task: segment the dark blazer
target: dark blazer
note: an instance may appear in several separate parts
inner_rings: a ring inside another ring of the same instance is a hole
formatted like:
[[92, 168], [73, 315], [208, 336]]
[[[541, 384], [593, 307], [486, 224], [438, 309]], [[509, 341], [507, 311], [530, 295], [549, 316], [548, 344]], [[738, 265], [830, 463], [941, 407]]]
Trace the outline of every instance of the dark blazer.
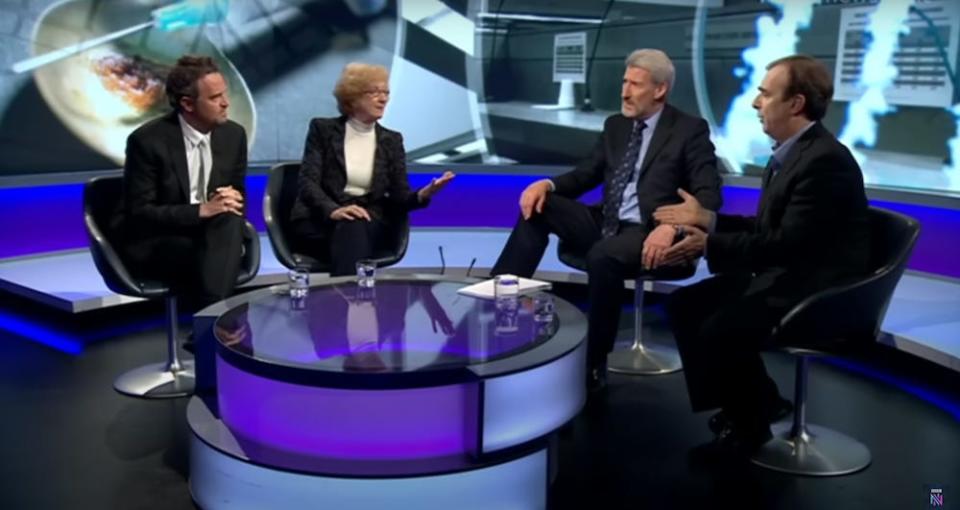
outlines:
[[[154, 233], [159, 229], [172, 229], [200, 225], [199, 204], [190, 205], [189, 192], [190, 185], [184, 140], [177, 114], [173, 112], [145, 123], [128, 136], [124, 169], [124, 198], [126, 229], [129, 236], [137, 237]], [[247, 163], [247, 140], [244, 128], [231, 120], [213, 129], [210, 140], [212, 161], [208, 190], [229, 185], [245, 195], [245, 179]]]
[[[654, 226], [649, 220], [657, 207], [681, 202], [676, 189], [682, 188], [694, 195], [703, 206], [716, 211], [722, 204], [721, 187], [714, 147], [709, 138], [709, 128], [703, 119], [691, 116], [667, 104], [663, 109], [637, 178], [638, 202], [642, 219], [649, 230]], [[604, 183], [604, 200], [608, 199], [609, 185], [626, 151], [634, 120], [619, 114], [606, 118], [603, 131], [590, 156], [569, 172], [553, 178], [556, 194], [575, 199], [600, 184]]]
[[346, 116], [335, 118], [316, 118], [311, 121], [305, 145], [303, 160], [298, 183], [298, 194], [291, 211], [291, 220], [310, 219], [317, 221], [327, 221], [334, 210], [345, 205], [358, 203], [366, 207], [374, 205], [393, 205], [403, 212], [427, 206], [426, 202], [420, 203], [415, 193], [409, 187], [406, 170], [406, 157], [401, 133], [382, 127], [378, 122], [375, 127], [377, 142], [371, 186], [368, 194], [359, 199], [344, 192], [347, 181], [344, 151]]
[[786, 297], [808, 294], [837, 283], [846, 277], [861, 275], [866, 271], [869, 253], [869, 230], [866, 199], [861, 171], [852, 154], [828, 131], [819, 122], [805, 132], [788, 152], [783, 165], [772, 180], [766, 174], [756, 217], [718, 215], [715, 233], [708, 236], [706, 255], [711, 272], [744, 271], [757, 275], [747, 293], [776, 287]]

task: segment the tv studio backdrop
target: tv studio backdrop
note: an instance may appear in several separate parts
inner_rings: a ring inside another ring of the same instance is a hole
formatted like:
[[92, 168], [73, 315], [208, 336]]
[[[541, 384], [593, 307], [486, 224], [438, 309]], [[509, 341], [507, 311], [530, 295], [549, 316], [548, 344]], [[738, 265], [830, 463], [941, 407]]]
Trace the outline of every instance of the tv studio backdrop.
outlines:
[[[791, 53], [805, 53], [823, 60], [834, 73], [835, 99], [823, 122], [860, 160], [872, 205], [902, 212], [919, 220], [923, 231], [887, 315], [880, 342], [938, 365], [960, 372], [960, 141], [960, 104], [957, 68], [960, 4], [951, 0], [880, 1], [632, 0], [219, 0], [179, 2], [140, 0], [0, 0], [0, 223], [0, 288], [73, 315], [135, 301], [108, 291], [90, 259], [82, 218], [82, 183], [96, 175], [119, 175], [127, 135], [138, 125], [169, 110], [161, 86], [166, 70], [185, 52], [214, 57], [230, 85], [230, 117], [244, 126], [249, 136], [248, 218], [262, 233], [263, 260], [254, 287], [285, 281], [286, 274], [266, 240], [261, 206], [268, 168], [279, 162], [300, 160], [309, 119], [339, 115], [331, 91], [344, 65], [355, 60], [389, 67], [391, 99], [382, 124], [403, 134], [412, 186], [419, 186], [448, 168], [459, 174], [427, 209], [413, 213], [410, 248], [398, 268], [491, 267], [517, 215], [517, 196], [532, 180], [566, 171], [594, 145], [606, 117], [618, 111], [624, 59], [634, 48], [664, 49], [677, 67], [670, 103], [708, 120], [724, 176], [724, 212], [751, 214], [757, 205], [760, 172], [772, 150], [750, 105], [768, 62]], [[39, 324], [5, 313], [0, 327], [81, 356], [84, 342], [50, 324]], [[541, 267], [544, 278], [583, 283], [583, 276], [559, 263], [552, 246]], [[46, 63], [40, 57], [58, 50], [64, 54]], [[100, 37], [102, 42], [71, 51], [77, 45]], [[141, 77], [136, 83], [123, 79], [126, 72]], [[702, 266], [694, 280], [707, 275]]]

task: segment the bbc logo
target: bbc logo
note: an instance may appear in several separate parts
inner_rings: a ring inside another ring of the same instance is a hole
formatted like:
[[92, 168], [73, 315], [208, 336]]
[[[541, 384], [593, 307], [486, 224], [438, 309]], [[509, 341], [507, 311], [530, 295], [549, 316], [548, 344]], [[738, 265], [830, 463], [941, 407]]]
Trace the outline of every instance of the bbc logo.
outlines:
[[943, 490], [940, 488], [931, 488], [929, 495], [929, 504], [931, 508], [944, 508], [944, 503]]

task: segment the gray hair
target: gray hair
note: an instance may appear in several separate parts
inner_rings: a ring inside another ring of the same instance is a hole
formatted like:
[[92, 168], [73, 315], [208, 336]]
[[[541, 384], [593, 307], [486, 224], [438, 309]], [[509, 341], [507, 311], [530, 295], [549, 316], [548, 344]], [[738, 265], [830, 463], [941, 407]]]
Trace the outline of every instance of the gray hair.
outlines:
[[626, 59], [624, 64], [628, 67], [635, 67], [644, 69], [649, 72], [655, 85], [666, 83], [668, 86], [668, 94], [673, 88], [675, 80], [675, 69], [673, 64], [669, 57], [662, 51], [657, 49], [636, 49]]

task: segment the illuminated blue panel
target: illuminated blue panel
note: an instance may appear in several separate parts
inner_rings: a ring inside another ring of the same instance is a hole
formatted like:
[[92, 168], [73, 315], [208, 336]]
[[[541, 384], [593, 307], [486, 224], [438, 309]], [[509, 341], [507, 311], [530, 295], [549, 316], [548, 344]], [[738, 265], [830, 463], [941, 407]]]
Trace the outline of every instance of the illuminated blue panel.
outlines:
[[505, 376], [485, 380], [484, 393], [483, 434], [482, 452], [486, 453], [517, 445], [545, 435], [557, 429], [574, 416], [584, 404], [586, 397], [585, 381], [586, 377], [586, 341], [573, 351], [561, 358], [537, 368]]
[[11, 313], [0, 311], [0, 330], [9, 332], [49, 346], [69, 354], [79, 354], [83, 349], [83, 341], [51, 328], [47, 325], [24, 318]]
[[408, 508], [445, 510], [528, 509], [546, 508], [547, 470], [547, 453], [545, 449], [506, 463], [453, 474], [395, 479], [360, 479], [325, 477], [276, 470], [247, 463], [216, 450], [195, 436], [191, 436], [190, 490], [194, 499], [201, 508], [242, 510], [309, 508], [356, 509]]

